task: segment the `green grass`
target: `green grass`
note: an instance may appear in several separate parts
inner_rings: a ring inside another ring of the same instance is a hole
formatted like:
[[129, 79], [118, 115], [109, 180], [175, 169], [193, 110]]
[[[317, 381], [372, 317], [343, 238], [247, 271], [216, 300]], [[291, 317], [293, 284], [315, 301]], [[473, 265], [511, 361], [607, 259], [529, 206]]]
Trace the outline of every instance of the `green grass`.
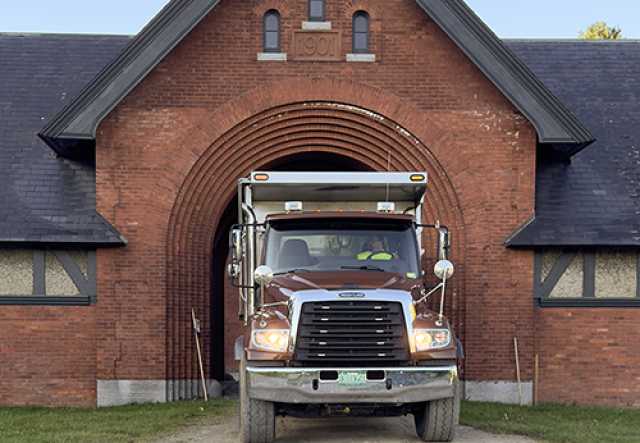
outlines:
[[[184, 402], [154, 405], [142, 405], [97, 409], [64, 408], [60, 409], [36, 408], [0, 408], [0, 443], [110, 442], [144, 442], [161, 435], [169, 434], [186, 426], [219, 422], [231, 418], [236, 409], [236, 401], [222, 400], [207, 402]], [[463, 402], [461, 420], [462, 424], [498, 434], [518, 434], [553, 443], [640, 443], [640, 410], [549, 405], [522, 407], [487, 403]]]
[[461, 424], [498, 434], [517, 434], [548, 442], [559, 443], [640, 443], [640, 410], [552, 405], [543, 405], [532, 407], [522, 407], [487, 403], [463, 402], [461, 416]]
[[185, 426], [224, 420], [235, 412], [235, 402], [226, 400], [215, 400], [208, 403], [200, 402], [181, 402], [153, 405], [140, 405], [98, 409], [63, 408], [59, 409], [37, 408], [0, 408], [0, 443], [18, 442], [22, 443], [89, 442], [136, 442], [147, 441], [154, 436], [171, 433]]

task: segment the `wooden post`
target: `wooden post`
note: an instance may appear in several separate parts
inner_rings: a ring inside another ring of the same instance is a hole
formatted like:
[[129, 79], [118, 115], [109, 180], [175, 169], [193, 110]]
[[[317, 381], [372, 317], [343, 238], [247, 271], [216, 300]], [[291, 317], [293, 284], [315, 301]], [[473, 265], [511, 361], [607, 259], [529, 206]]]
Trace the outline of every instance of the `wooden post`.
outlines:
[[192, 308], [192, 323], [194, 332], [194, 336], [196, 343], [196, 347], [198, 360], [203, 392], [205, 402], [208, 401], [208, 397], [207, 388], [204, 371], [202, 359], [202, 355], [199, 336], [201, 331], [200, 324], [199, 320], [196, 318], [195, 309]]
[[518, 342], [517, 337], [514, 337], [513, 342], [514, 340], [514, 346], [516, 366], [516, 369], [518, 388], [519, 403], [522, 407], [523, 403], [523, 397], [521, 380], [521, 376], [519, 359], [518, 346]]
[[537, 352], [534, 357], [534, 393], [533, 404], [536, 405], [539, 403], [539, 355]]

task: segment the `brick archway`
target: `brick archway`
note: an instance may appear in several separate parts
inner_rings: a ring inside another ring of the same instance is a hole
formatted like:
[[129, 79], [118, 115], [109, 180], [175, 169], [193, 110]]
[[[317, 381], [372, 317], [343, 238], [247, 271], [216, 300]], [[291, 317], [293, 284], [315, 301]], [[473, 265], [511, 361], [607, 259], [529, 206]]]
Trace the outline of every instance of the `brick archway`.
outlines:
[[[386, 170], [389, 163], [392, 170], [426, 170], [431, 178], [426, 207], [426, 219], [438, 219], [450, 226], [456, 238], [453, 254], [458, 264], [458, 276], [449, 307], [462, 333], [464, 308], [460, 295], [464, 293], [464, 225], [456, 193], [445, 171], [429, 148], [429, 140], [424, 140], [425, 135], [437, 135], [437, 129], [422, 130], [422, 140], [395, 119], [377, 111], [397, 104], [395, 98], [362, 89], [351, 89], [355, 96], [340, 100], [296, 100], [278, 104], [275, 95], [244, 97], [226, 115], [222, 109], [217, 114], [229, 128], [222, 133], [219, 125], [209, 136], [217, 132], [219, 136], [210, 138], [211, 142], [201, 149], [182, 185], [172, 210], [167, 241], [167, 376], [169, 380], [197, 380], [197, 367], [193, 358], [190, 319], [191, 308], [195, 306], [206, 325], [209, 321], [211, 248], [220, 217], [235, 196], [237, 179], [281, 159], [309, 152], [332, 154], [350, 158], [373, 170]], [[179, 382], [169, 385], [169, 399], [187, 398], [194, 394], [195, 384]], [[205, 349], [209, 349], [211, 338], [205, 336]], [[290, 95], [297, 88], [291, 88], [279, 97]], [[203, 137], [202, 133], [191, 139], [195, 143]], [[204, 120], [198, 123], [199, 129], [207, 126]], [[254, 112], [244, 118], [238, 114]], [[189, 137], [184, 140], [185, 146], [189, 144]], [[216, 120], [209, 120], [209, 124], [214, 125]], [[311, 91], [305, 88], [304, 95]], [[265, 106], [271, 101], [274, 106]]]

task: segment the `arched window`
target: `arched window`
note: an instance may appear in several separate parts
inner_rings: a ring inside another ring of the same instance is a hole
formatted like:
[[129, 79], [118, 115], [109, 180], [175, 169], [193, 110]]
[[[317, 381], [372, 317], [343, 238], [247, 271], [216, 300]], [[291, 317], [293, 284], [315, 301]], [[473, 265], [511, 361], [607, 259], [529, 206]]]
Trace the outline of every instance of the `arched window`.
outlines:
[[263, 48], [264, 52], [280, 52], [280, 15], [278, 11], [274, 10], [268, 10], [264, 16], [264, 37]]
[[354, 53], [369, 53], [369, 15], [363, 11], [357, 11], [353, 17], [353, 47], [352, 49]]
[[321, 22], [325, 20], [325, 0], [309, 0], [309, 21], [319, 21]]

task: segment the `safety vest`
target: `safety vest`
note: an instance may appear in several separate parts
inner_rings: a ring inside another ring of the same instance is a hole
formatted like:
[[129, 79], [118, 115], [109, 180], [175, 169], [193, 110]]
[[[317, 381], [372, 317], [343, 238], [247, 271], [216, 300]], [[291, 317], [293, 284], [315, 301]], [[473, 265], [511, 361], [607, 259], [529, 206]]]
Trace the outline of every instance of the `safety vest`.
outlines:
[[365, 251], [357, 254], [357, 260], [362, 261], [370, 260], [383, 261], [389, 261], [393, 259], [393, 254], [383, 251], [379, 252]]

